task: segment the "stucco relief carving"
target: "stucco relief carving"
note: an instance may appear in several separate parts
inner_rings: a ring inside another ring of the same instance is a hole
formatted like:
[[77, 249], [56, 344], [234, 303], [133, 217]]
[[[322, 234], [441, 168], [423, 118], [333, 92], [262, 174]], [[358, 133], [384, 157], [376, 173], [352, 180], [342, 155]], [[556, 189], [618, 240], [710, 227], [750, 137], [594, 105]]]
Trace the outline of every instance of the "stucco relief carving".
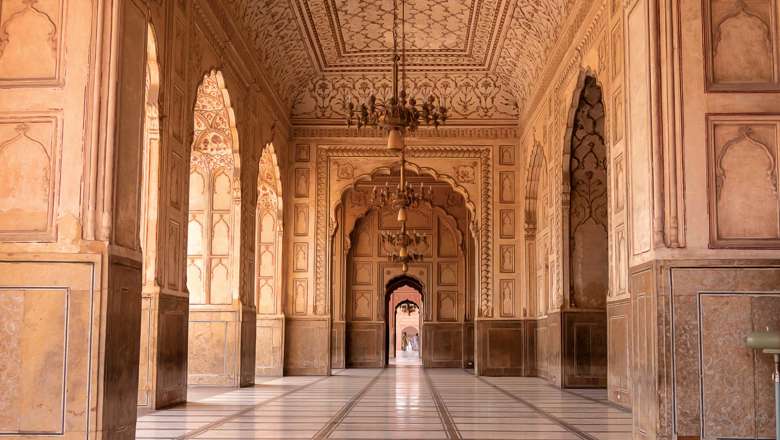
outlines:
[[515, 174], [511, 170], [506, 172], [500, 172], [499, 175], [500, 192], [499, 201], [502, 203], [514, 203], [515, 199]]
[[294, 235], [299, 236], [304, 236], [308, 235], [309, 228], [308, 221], [309, 223], [308, 205], [304, 204], [296, 204], [294, 207], [294, 222], [293, 229]]
[[[623, 22], [618, 20], [618, 22], [611, 31], [611, 50], [612, 50], [610, 58], [611, 62], [611, 76], [616, 82], [620, 77], [623, 71], [624, 53]], [[606, 78], [606, 71], [605, 76]]]
[[22, 120], [0, 120], [0, 236], [12, 240], [24, 241], [53, 240], [54, 209], [56, 197], [55, 182], [57, 169], [56, 144], [56, 122], [54, 118], [45, 117]]
[[303, 242], [301, 243], [295, 243], [293, 249], [294, 259], [293, 272], [305, 272], [308, 268], [308, 243]]
[[569, 220], [569, 301], [571, 306], [587, 308], [597, 308], [604, 307], [609, 285], [608, 205], [607, 190], [608, 185], [607, 166], [607, 149], [605, 143], [605, 117], [602, 92], [593, 77], [585, 77], [574, 119], [574, 125], [572, 131], [569, 173], [570, 181], [569, 203], [564, 203], [564, 209], [568, 208]]
[[[410, 75], [407, 79], [406, 88], [410, 96], [422, 99], [432, 95], [436, 96], [448, 106], [450, 120], [492, 119], [512, 120], [517, 118], [517, 107], [513, 94], [501, 88], [501, 80], [494, 76], [482, 74], [445, 73], [434, 77]], [[392, 82], [389, 76], [376, 74], [369, 76], [363, 75], [357, 78], [342, 75], [321, 77], [311, 81], [297, 100], [293, 112], [293, 119], [344, 119], [348, 113], [348, 103], [364, 103], [372, 93], [381, 102], [392, 94]]]
[[515, 272], [515, 246], [511, 244], [506, 245], [501, 245], [499, 250], [500, 256], [500, 272], [505, 273], [511, 273]]
[[514, 310], [514, 297], [515, 291], [514, 284], [514, 280], [510, 279], [501, 279], [499, 283], [500, 289], [501, 312], [500, 313], [501, 317], [512, 317], [515, 315]]
[[[536, 87], [549, 53], [558, 40], [570, 41], [574, 33], [562, 31], [571, 15], [581, 16], [589, 9], [586, 2], [557, 0], [538, 3], [527, 0], [478, 0], [468, 4], [436, 8], [437, 0], [430, 0], [422, 4], [415, 2], [406, 6], [433, 20], [423, 33], [408, 32], [407, 64], [410, 68], [409, 81], [431, 83], [422, 72], [434, 71], [449, 84], [439, 89], [456, 119], [489, 119], [514, 117]], [[261, 63], [270, 74], [274, 88], [284, 97], [294, 97], [294, 118], [335, 118], [344, 108], [345, 96], [337, 91], [341, 80], [383, 82], [375, 73], [389, 71], [388, 18], [392, 15], [385, 3], [371, 4], [359, 9], [329, 4], [326, 0], [296, 0], [289, 2], [229, 0], [227, 7], [240, 24], [257, 51]], [[469, 21], [447, 18], [459, 9], [468, 9], [475, 19]], [[362, 31], [367, 27], [386, 30], [370, 35]], [[379, 11], [368, 16], [364, 10]]]
[[310, 156], [311, 146], [307, 144], [300, 144], [295, 146], [295, 158], [297, 162], [301, 162], [305, 163], [310, 161]]
[[[0, 4], [0, 83], [15, 84], [45, 84], [57, 80], [59, 75], [61, 35], [60, 29], [62, 18], [62, 0], [8, 0]], [[30, 57], [29, 53], [34, 53], [35, 57]]]
[[780, 85], [780, 79], [777, 74], [778, 62], [778, 34], [776, 13], [778, 5], [776, 0], [761, 0], [749, 2], [742, 0], [715, 0], [711, 2], [705, 2], [707, 36], [708, 78], [711, 88], [729, 90], [756, 89], [776, 90]]
[[295, 189], [294, 194], [296, 198], [307, 198], [309, 195], [309, 168], [296, 168], [294, 172]]
[[515, 164], [515, 145], [503, 145], [499, 147], [499, 164], [501, 165], [510, 166]]
[[297, 23], [295, 11], [291, 8], [289, 3], [272, 0], [225, 0], [225, 7], [238, 21], [246, 34], [248, 40], [257, 52], [257, 59], [261, 65], [269, 74], [269, 79], [279, 98], [286, 104], [291, 104], [292, 99], [299, 93], [298, 85], [307, 83], [315, 73], [301, 33]]
[[308, 308], [307, 304], [308, 298], [308, 281], [305, 279], [295, 279], [293, 282], [293, 313], [296, 315], [305, 315]]
[[476, 163], [472, 163], [474, 164], [454, 166], [454, 175], [457, 180], [464, 183], [474, 183], [476, 174]]
[[[718, 246], [757, 246], [772, 247], [780, 245], [780, 197], [778, 193], [778, 163], [777, 158], [779, 121], [775, 118], [766, 118], [762, 120], [741, 117], [715, 116], [711, 118], [711, 151], [710, 170], [712, 187], [710, 196], [712, 244]], [[745, 215], [750, 212], [750, 220], [746, 222]]]
[[505, 239], [510, 239], [515, 237], [515, 211], [512, 209], [501, 209], [500, 212], [500, 238]]

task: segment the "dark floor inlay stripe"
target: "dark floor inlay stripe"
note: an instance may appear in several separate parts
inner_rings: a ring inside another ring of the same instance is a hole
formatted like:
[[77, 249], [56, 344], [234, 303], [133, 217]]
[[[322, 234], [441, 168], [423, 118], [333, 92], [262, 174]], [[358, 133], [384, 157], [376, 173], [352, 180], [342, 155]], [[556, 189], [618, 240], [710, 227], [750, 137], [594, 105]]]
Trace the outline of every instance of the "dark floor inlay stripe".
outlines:
[[363, 389], [356, 394], [329, 420], [327, 424], [316, 433], [311, 439], [316, 440], [327, 439], [360, 400], [380, 378], [386, 371], [385, 369], [374, 376], [366, 385]]
[[587, 440], [598, 440], [598, 439], [555, 416], [526, 400], [479, 376], [476, 376], [479, 380], [504, 394], [509, 397], [525, 405], [541, 414], [565, 429], [573, 433], [582, 439]]
[[177, 440], [193, 438], [207, 431], [222, 425], [228, 422], [252, 411], [257, 408], [261, 407], [270, 403], [276, 401], [326, 380], [332, 376], [325, 376], [321, 378], [304, 385], [299, 386], [294, 389], [290, 390], [279, 395], [254, 405], [251, 405], [247, 407], [192, 431], [189, 431], [182, 435], [174, 438]]
[[441, 420], [447, 432], [448, 438], [453, 439], [462, 439], [461, 435], [452, 419], [446, 406], [435, 387], [435, 386], [426, 369], [422, 368], [423, 375], [427, 383]]

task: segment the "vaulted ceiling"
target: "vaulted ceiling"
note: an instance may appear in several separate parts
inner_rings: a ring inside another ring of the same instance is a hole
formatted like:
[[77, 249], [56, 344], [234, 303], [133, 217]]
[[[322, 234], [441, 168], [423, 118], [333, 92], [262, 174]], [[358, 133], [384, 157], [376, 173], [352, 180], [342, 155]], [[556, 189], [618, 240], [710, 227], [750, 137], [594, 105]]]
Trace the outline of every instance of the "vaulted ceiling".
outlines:
[[[454, 123], [514, 124], [522, 107], [530, 97], [554, 46], [562, 34], [567, 22], [589, 0], [405, 0], [405, 17], [407, 88], [413, 96], [437, 95], [447, 103]], [[342, 124], [348, 101], [363, 102], [372, 92], [381, 98], [389, 96], [392, 40], [393, 0], [225, 0], [226, 6], [236, 16], [253, 44], [273, 86], [290, 107], [294, 124]]]

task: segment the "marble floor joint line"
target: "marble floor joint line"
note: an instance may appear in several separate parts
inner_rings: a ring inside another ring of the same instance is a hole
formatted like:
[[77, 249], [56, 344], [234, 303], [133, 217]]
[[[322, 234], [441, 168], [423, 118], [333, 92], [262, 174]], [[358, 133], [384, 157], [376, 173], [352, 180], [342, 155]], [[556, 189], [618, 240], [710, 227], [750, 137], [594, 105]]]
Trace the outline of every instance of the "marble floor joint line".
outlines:
[[328, 439], [330, 435], [349, 413], [352, 409], [359, 401], [381, 377], [387, 370], [383, 370], [373, 378], [359, 393], [352, 397], [336, 415], [318, 432], [314, 435], [313, 440]]
[[462, 437], [458, 431], [456, 426], [453, 422], [452, 418], [445, 404], [442, 400], [437, 390], [426, 369], [422, 369], [422, 372], [429, 387], [440, 418], [448, 433], [448, 438], [453, 439], [462, 439]]
[[546, 417], [584, 440], [599, 440], [595, 437], [582, 431], [561, 419], [553, 415], [527, 400], [520, 397], [485, 379], [477, 375], [477, 379], [493, 387], [509, 397], [514, 399]]

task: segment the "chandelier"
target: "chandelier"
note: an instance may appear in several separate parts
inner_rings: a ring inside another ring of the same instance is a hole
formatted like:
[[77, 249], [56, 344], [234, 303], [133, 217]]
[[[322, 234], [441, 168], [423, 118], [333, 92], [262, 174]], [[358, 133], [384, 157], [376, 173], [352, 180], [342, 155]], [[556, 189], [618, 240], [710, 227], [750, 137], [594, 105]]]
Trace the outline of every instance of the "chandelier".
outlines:
[[[448, 109], [432, 94], [419, 105], [415, 98], [409, 96], [403, 86], [405, 79], [405, 67], [401, 68], [402, 77], [399, 85], [399, 62], [401, 58], [398, 53], [398, 9], [397, 0], [393, 0], [393, 25], [392, 29], [393, 43], [392, 70], [392, 95], [381, 102], [372, 93], [365, 103], [356, 106], [351, 101], [348, 105], [347, 120], [347, 126], [356, 125], [359, 129], [365, 126], [379, 127], [384, 129], [388, 134], [388, 149], [398, 151], [404, 147], [403, 136], [408, 132], [414, 132], [422, 123], [436, 127], [447, 121]], [[405, 63], [405, 0], [401, 0], [402, 16], [400, 21], [401, 27], [402, 53]]]
[[409, 209], [414, 209], [424, 202], [431, 203], [432, 189], [420, 183], [419, 187], [415, 187], [406, 180], [406, 170], [405, 150], [401, 148], [400, 171], [400, 179], [398, 185], [393, 188], [387, 183], [383, 186], [375, 186], [371, 194], [371, 206], [381, 209], [389, 206], [397, 211], [397, 220], [401, 226], [398, 232], [385, 231], [380, 234], [380, 239], [384, 249], [388, 251], [390, 261], [401, 264], [402, 272], [406, 273], [409, 268], [409, 264], [423, 259], [423, 253], [418, 250], [422, 247], [428, 248], [429, 244], [425, 235], [407, 230], [407, 213]]

